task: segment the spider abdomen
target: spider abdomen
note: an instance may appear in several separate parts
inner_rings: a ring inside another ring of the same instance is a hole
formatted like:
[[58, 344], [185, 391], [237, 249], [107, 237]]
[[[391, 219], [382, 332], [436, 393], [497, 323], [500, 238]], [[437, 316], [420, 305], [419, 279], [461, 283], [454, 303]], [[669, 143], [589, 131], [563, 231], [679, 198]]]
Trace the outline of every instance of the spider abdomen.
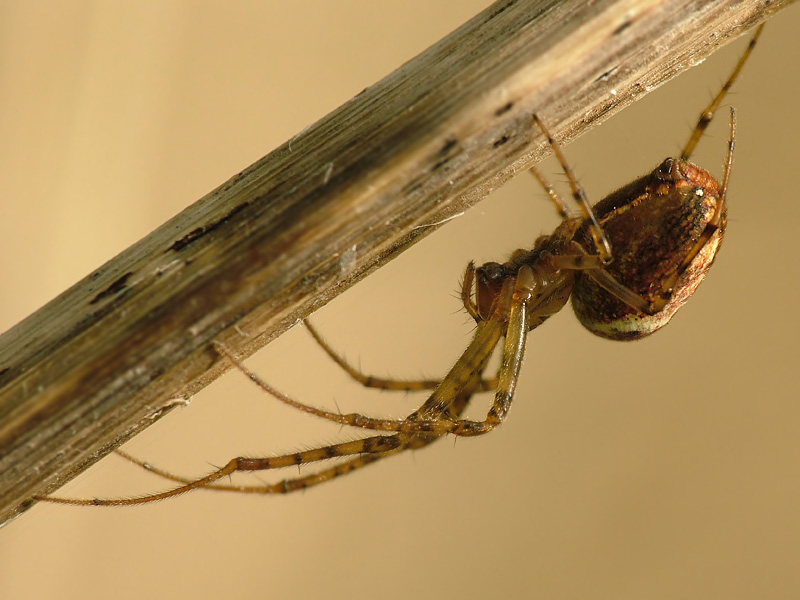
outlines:
[[[585, 273], [577, 275], [572, 297], [573, 309], [580, 322], [589, 330], [602, 337], [620, 340], [638, 339], [664, 326], [695, 290], [712, 264], [724, 234], [725, 216], [724, 200], [719, 208], [720, 186], [708, 172], [683, 159], [669, 158], [650, 173], [603, 199], [594, 208], [601, 227], [611, 242], [613, 261], [605, 268], [617, 281], [642, 297], [655, 308], [653, 314], [646, 314], [635, 309], [607, 291]], [[588, 226], [583, 226], [573, 238], [590, 253], [596, 252]]]

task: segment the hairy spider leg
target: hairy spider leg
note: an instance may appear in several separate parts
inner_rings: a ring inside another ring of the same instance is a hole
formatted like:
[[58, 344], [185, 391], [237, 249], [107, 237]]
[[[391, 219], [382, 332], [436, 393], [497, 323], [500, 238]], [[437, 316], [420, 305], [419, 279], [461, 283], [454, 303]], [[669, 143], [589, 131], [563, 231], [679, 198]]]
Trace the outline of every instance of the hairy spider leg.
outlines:
[[[282, 480], [271, 484], [251, 485], [234, 485], [214, 483], [204, 487], [203, 489], [258, 494], [283, 494], [311, 487], [349, 473], [404, 450], [414, 450], [422, 448], [437, 440], [439, 436], [427, 435], [408, 436], [407, 434], [397, 433], [392, 436], [399, 438], [397, 451], [380, 453], [362, 453], [356, 457], [331, 467], [302, 476]], [[448, 418], [458, 418], [467, 407], [474, 391], [480, 391], [487, 380], [481, 379], [481, 372], [477, 372], [473, 381], [467, 384], [454, 400], [445, 413]], [[116, 454], [128, 461], [160, 477], [182, 484], [192, 484], [196, 479], [179, 476], [132, 456], [121, 450], [115, 450]]]
[[[396, 391], [412, 391], [433, 390], [440, 384], [443, 378], [433, 379], [406, 380], [383, 378], [367, 375], [351, 364], [340, 354], [333, 349], [322, 336], [317, 328], [306, 318], [303, 323], [315, 341], [334, 362], [354, 380], [363, 386], [369, 388]], [[476, 388], [477, 392], [493, 389], [497, 386], [497, 377], [482, 379]], [[465, 288], [467, 294], [471, 294], [471, 288]], [[462, 299], [465, 293], [462, 289]]]
[[[250, 485], [229, 485], [214, 483], [206, 488], [222, 491], [234, 491], [244, 493], [269, 494], [284, 493], [307, 488], [353, 471], [390, 455], [390, 452], [381, 454], [365, 454], [330, 468], [304, 476], [286, 479], [272, 484]], [[353, 366], [327, 343], [318, 330], [308, 319], [303, 322], [315, 341], [331, 359], [345, 371], [355, 381], [368, 388], [396, 391], [416, 391], [433, 389], [441, 383], [441, 379], [433, 380], [401, 380], [381, 378], [365, 374]], [[466, 407], [473, 393], [486, 391], [497, 387], [497, 377], [487, 378], [479, 377], [474, 385], [468, 385], [462, 393], [458, 395], [450, 408], [450, 418], [457, 418]], [[161, 477], [182, 484], [192, 484], [196, 479], [174, 474], [135, 457], [117, 448], [115, 454], [141, 468]], [[417, 436], [401, 443], [404, 449], [417, 449], [429, 444], [437, 438], [433, 437], [424, 438]], [[471, 293], [471, 287], [466, 292]]]
[[[400, 432], [387, 437], [397, 438], [389, 442], [390, 445], [397, 444], [397, 449], [380, 453], [367, 453], [366, 447], [374, 440], [385, 436], [376, 436], [361, 440], [365, 446], [364, 452], [357, 457], [338, 464], [332, 467], [303, 476], [285, 479], [271, 484], [251, 485], [237, 485], [221, 484], [217, 482], [207, 485], [203, 489], [259, 494], [283, 494], [311, 487], [349, 473], [404, 450], [423, 448], [441, 436], [426, 434], [411, 436]], [[491, 352], [483, 365], [442, 413], [448, 418], [454, 419], [459, 417], [466, 408], [474, 392], [481, 391], [497, 378], [489, 380], [481, 377]], [[180, 476], [160, 468], [120, 450], [115, 450], [116, 454], [135, 465], [163, 478], [186, 485], [194, 484], [197, 479]], [[348, 364], [324, 342], [316, 329], [311, 326], [312, 334], [324, 349], [338, 364]], [[433, 406], [425, 406], [410, 414], [408, 419], [430, 418], [437, 418]], [[298, 452], [282, 457], [273, 457], [277, 461], [294, 456], [294, 464], [309, 464]], [[251, 378], [255, 377], [239, 360], [232, 357], [235, 366]], [[338, 444], [327, 447], [328, 452], [335, 455], [340, 449]], [[361, 374], [348, 365], [356, 373]], [[391, 389], [406, 389], [400, 387]]]
[[681, 154], [681, 159], [686, 160], [690, 158], [703, 134], [713, 118], [722, 101], [727, 94], [738, 77], [754, 48], [764, 28], [763, 22], [756, 30], [748, 45], [730, 75], [717, 94], [708, 105], [701, 113], [697, 123], [690, 136]]
[[[548, 129], [537, 114], [533, 114], [533, 119], [545, 136], [569, 182], [572, 194], [584, 218], [591, 222], [591, 234], [599, 251], [599, 255], [604, 262], [609, 262], [612, 257], [612, 251], [610, 243], [603, 231], [581, 185], [580, 185], [559, 145]], [[566, 219], [569, 215], [568, 210], [565, 203], [559, 198], [552, 187], [541, 176], [536, 169], [532, 167], [531, 171], [539, 180], [559, 211]]]

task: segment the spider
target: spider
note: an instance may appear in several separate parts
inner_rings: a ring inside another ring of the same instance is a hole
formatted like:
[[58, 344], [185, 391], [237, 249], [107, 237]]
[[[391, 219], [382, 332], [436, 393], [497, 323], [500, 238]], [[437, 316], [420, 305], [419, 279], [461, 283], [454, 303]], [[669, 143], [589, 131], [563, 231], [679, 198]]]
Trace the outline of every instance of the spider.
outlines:
[[[591, 206], [558, 145], [538, 113], [531, 118], [544, 135], [564, 172], [581, 214], [574, 215], [536, 168], [530, 169], [550, 198], [563, 220], [553, 233], [539, 237], [531, 250], [516, 250], [505, 263], [490, 262], [476, 268], [472, 261], [466, 268], [460, 294], [465, 309], [477, 324], [471, 343], [441, 381], [398, 381], [365, 376], [346, 362], [323, 339], [311, 323], [305, 322], [316, 342], [349, 375], [364, 386], [389, 390], [432, 390], [426, 401], [404, 419], [385, 419], [322, 410], [288, 397], [249, 371], [227, 347], [216, 343], [216, 350], [265, 391], [287, 405], [332, 422], [376, 432], [367, 437], [279, 456], [260, 458], [237, 457], [205, 477], [194, 479], [179, 477], [117, 450], [118, 454], [139, 466], [181, 485], [163, 492], [121, 499], [80, 499], [44, 497], [38, 499], [65, 504], [119, 506], [153, 502], [201, 488], [263, 494], [282, 494], [317, 485], [403, 451], [420, 449], [446, 435], [475, 436], [490, 432], [504, 421], [511, 405], [523, 359], [527, 334], [571, 301], [578, 320], [594, 334], [615, 340], [639, 339], [663, 327], [694, 292], [713, 262], [725, 232], [728, 188], [735, 141], [735, 111], [731, 108], [730, 133], [721, 183], [688, 159], [750, 55], [764, 26], [756, 32], [723, 86], [702, 113], [679, 158], [666, 158], [657, 168]], [[261, 471], [315, 463], [332, 458], [343, 459], [333, 466], [271, 484], [247, 486], [218, 483], [236, 472]], [[494, 389], [495, 397], [483, 421], [467, 419], [462, 416], [474, 393]], [[502, 345], [500, 366], [496, 378], [483, 375], [498, 345]]]

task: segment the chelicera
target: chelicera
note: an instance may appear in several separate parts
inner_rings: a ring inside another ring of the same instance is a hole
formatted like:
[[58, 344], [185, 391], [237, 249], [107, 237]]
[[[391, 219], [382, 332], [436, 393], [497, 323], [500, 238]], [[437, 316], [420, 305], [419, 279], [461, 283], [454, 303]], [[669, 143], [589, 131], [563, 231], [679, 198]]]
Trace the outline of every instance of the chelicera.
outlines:
[[[368, 437], [279, 456], [263, 458], [235, 458], [205, 477], [193, 479], [176, 476], [120, 452], [127, 460], [181, 485], [165, 492], [124, 499], [92, 499], [40, 498], [52, 502], [89, 505], [131, 505], [159, 500], [201, 488], [265, 494], [290, 492], [325, 482], [402, 451], [421, 448], [446, 435], [475, 436], [489, 432], [503, 422], [512, 403], [528, 334], [571, 299], [575, 314], [585, 327], [597, 335], [617, 340], [631, 340], [647, 336], [665, 325], [696, 289], [714, 261], [725, 231], [728, 189], [735, 139], [735, 113], [731, 109], [730, 134], [721, 182], [689, 160], [701, 136], [748, 59], [764, 26], [759, 28], [722, 88], [702, 113], [679, 158], [668, 158], [651, 172], [626, 185], [591, 207], [558, 145], [539, 114], [532, 119], [558, 158], [581, 214], [574, 215], [536, 169], [530, 169], [547, 192], [563, 219], [553, 233], [539, 237], [531, 250], [516, 250], [505, 263], [488, 263], [476, 268], [471, 262], [466, 270], [461, 291], [464, 308], [477, 323], [473, 340], [446, 376], [440, 381], [398, 381], [364, 376], [333, 351], [309, 323], [308, 328], [321, 347], [350, 375], [365, 386], [393, 390], [433, 390], [425, 402], [404, 419], [385, 419], [326, 411], [292, 399], [251, 373], [225, 346], [217, 345], [217, 350], [269, 394], [292, 407], [333, 422], [376, 432]], [[314, 463], [335, 457], [342, 460], [315, 472], [265, 485], [245, 486], [219, 483], [234, 472], [261, 471]], [[461, 417], [474, 393], [494, 389], [496, 395], [483, 421]], [[502, 349], [498, 376], [485, 378], [483, 374], [498, 344]]]

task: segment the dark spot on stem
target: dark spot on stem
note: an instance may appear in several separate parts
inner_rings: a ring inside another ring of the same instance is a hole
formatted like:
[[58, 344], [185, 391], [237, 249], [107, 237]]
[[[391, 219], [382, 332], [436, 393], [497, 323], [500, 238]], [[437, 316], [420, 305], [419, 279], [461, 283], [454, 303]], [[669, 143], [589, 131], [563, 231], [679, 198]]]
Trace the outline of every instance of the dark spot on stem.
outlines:
[[445, 159], [439, 161], [433, 166], [432, 171], [437, 171], [448, 163], [450, 159], [449, 158], [445, 158]]
[[438, 155], [441, 156], [447, 156], [450, 152], [458, 143], [457, 139], [453, 138], [448, 138], [445, 142], [444, 146], [439, 150]]
[[493, 143], [493, 147], [496, 148], [501, 146], [508, 142], [509, 138], [508, 136], [504, 135], [502, 137], [497, 140]]
[[626, 20], [626, 21], [616, 28], [613, 33], [614, 36], [620, 35], [620, 34], [632, 25], [632, 23], [630, 20]]
[[166, 251], [171, 250], [177, 252], [182, 250], [192, 243], [224, 224], [249, 205], [248, 201], [237, 206], [226, 215], [220, 219], [210, 224], [199, 227], [193, 230], [172, 244]]
[[606, 79], [619, 68], [619, 66], [615, 66], [602, 74], [595, 79], [594, 82], [598, 82]]
[[450, 137], [452, 138], [447, 138], [441, 149], [436, 153], [436, 157], [440, 159], [434, 164], [431, 170], [436, 171], [445, 166], [456, 153], [454, 150], [458, 148], [458, 139]]
[[95, 304], [103, 300], [108, 297], [115, 295], [124, 290], [127, 286], [127, 281], [132, 276], [132, 272], [127, 272], [116, 280], [105, 289], [97, 294], [90, 302], [90, 304]]
[[509, 102], [495, 111], [495, 116], [500, 116], [511, 110], [513, 108], [514, 104], [513, 102]]

